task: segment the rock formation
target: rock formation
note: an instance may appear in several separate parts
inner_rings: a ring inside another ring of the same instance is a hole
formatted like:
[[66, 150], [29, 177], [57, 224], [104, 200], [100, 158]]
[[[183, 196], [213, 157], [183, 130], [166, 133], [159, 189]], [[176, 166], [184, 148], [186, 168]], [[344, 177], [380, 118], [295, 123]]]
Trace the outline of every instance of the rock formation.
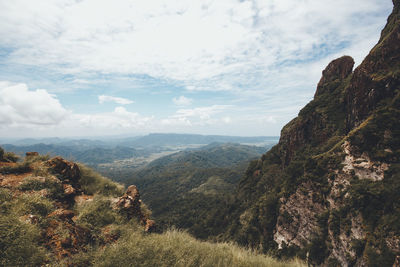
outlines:
[[139, 191], [135, 185], [130, 185], [124, 195], [120, 197], [115, 205], [115, 207], [121, 211], [128, 219], [136, 218], [145, 228], [145, 232], [152, 232], [156, 231], [156, 226], [155, 222], [148, 217], [142, 210], [140, 196]]
[[259, 160], [251, 163], [246, 175], [240, 183], [237, 195], [238, 210], [234, 222], [230, 227], [229, 234], [245, 245], [260, 246], [279, 255], [306, 257], [311, 264], [329, 266], [392, 266], [400, 254], [400, 228], [394, 225], [400, 221], [400, 124], [400, 0], [393, 0], [394, 8], [383, 31], [379, 42], [359, 66], [353, 71], [354, 60], [348, 55], [332, 61], [323, 72], [313, 100], [300, 111], [299, 115], [283, 128], [279, 143]]

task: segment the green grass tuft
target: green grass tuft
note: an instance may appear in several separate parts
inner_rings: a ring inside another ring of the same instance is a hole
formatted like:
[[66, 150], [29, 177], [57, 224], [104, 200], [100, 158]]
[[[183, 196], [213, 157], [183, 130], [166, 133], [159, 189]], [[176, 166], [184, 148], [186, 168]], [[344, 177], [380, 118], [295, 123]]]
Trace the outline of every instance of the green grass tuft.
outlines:
[[104, 177], [90, 168], [82, 164], [78, 164], [81, 172], [81, 177], [80, 181], [81, 187], [85, 194], [92, 195], [97, 193], [106, 196], [118, 196], [122, 195], [124, 190], [123, 186], [108, 179]]

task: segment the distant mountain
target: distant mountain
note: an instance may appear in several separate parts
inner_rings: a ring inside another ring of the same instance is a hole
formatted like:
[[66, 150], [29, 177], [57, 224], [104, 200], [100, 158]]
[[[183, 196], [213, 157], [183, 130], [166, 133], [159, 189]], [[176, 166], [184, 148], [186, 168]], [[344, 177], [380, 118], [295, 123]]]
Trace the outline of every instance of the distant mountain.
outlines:
[[[31, 151], [35, 151], [41, 154], [59, 155], [63, 157], [85, 163], [95, 167], [99, 164], [108, 163], [112, 163], [115, 161], [142, 157], [146, 158], [156, 153], [167, 151], [171, 152], [197, 148], [205, 145], [209, 145], [217, 142], [221, 143], [234, 142], [232, 141], [243, 143], [256, 144], [262, 147], [267, 147], [277, 143], [278, 137], [243, 137], [221, 136], [212, 136], [181, 134], [150, 134], [150, 135], [138, 137], [120, 138], [84, 139], [52, 138], [32, 139], [8, 140], [12, 143], [2, 145], [6, 150], [14, 152], [21, 155]], [[144, 160], [143, 165], [155, 158], [150, 157], [148, 161]], [[124, 171], [132, 171], [130, 169]]]
[[125, 145], [135, 147], [145, 147], [152, 146], [156, 147], [163, 146], [174, 146], [194, 144], [208, 144], [216, 142], [227, 143], [250, 143], [248, 144], [263, 143], [267, 144], [276, 143], [280, 137], [274, 136], [248, 137], [228, 136], [208, 135], [186, 134], [172, 134], [154, 133], [141, 137], [132, 139], [128, 138], [121, 140]]
[[148, 155], [148, 152], [144, 151], [138, 151], [134, 148], [118, 146], [110, 148], [104, 147], [98, 147], [94, 143], [94, 147], [85, 142], [86, 145], [81, 144], [81, 141], [72, 145], [48, 144], [37, 144], [25, 146], [18, 146], [7, 144], [1, 145], [7, 150], [22, 155], [27, 152], [33, 151], [38, 152], [41, 154], [48, 154], [55, 157], [56, 155], [91, 165], [95, 165], [103, 163], [108, 163], [117, 160]]
[[179, 152], [153, 161], [148, 165], [147, 169], [157, 169], [174, 166], [179, 166], [184, 163], [187, 166], [199, 168], [226, 167], [233, 166], [240, 163], [240, 162], [255, 158], [263, 153], [267, 150], [265, 147], [249, 146], [230, 143], [223, 144], [219, 143], [214, 143], [197, 149]]
[[258, 157], [268, 149], [266, 148], [228, 143], [219, 145], [215, 143], [195, 150], [179, 152], [153, 161], [141, 170], [131, 173], [124, 179], [115, 179], [126, 184], [134, 184], [141, 188], [142, 196], [145, 202], [150, 206], [157, 221], [164, 227], [173, 226], [188, 229], [191, 233], [200, 238], [205, 238], [222, 230], [218, 228], [218, 221], [212, 222], [215, 227], [209, 227], [210, 221], [217, 216], [211, 216], [211, 212], [219, 212], [226, 208], [229, 197], [234, 191], [245, 171], [249, 161]]
[[0, 142], [6, 144], [11, 144], [17, 146], [28, 146], [38, 144], [54, 145], [69, 146], [79, 146], [83, 148], [86, 147], [91, 147], [95, 146], [100, 147], [109, 146], [108, 142], [99, 140], [89, 139], [80, 139], [62, 138], [54, 137], [52, 138], [34, 138], [16, 139], [8, 138], [4, 139], [4, 138], [0, 139]]
[[73, 156], [76, 152], [80, 150], [80, 148], [71, 147], [65, 146], [61, 146], [53, 144], [37, 143], [38, 144], [26, 145], [18, 145], [20, 146], [9, 144], [5, 144], [1, 145], [4, 149], [18, 154], [23, 155], [27, 152], [35, 151], [41, 154], [49, 154], [53, 156], [57, 155], [62, 156], [66, 158], [73, 158]]

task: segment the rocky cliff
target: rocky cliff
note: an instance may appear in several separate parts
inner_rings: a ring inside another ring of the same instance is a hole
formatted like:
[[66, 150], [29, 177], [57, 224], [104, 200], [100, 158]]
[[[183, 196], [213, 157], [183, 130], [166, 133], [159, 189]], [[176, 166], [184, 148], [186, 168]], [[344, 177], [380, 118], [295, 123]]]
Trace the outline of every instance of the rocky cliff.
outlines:
[[347, 55], [331, 62], [323, 72], [313, 100], [299, 112], [298, 117], [289, 122], [282, 130], [279, 144], [257, 161], [252, 162], [240, 184], [236, 199], [236, 216], [228, 231], [239, 243], [260, 247], [281, 256], [297, 255], [307, 259], [311, 264], [330, 266], [392, 266], [400, 257], [400, 117], [400, 0], [393, 0], [394, 8], [382, 33], [379, 42], [359, 66], [353, 72], [354, 60]]

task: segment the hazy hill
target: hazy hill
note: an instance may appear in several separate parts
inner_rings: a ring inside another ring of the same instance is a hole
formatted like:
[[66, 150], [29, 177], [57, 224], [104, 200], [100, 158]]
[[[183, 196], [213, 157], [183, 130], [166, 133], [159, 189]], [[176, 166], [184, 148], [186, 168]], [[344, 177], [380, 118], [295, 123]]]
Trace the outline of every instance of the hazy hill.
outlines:
[[55, 157], [57, 155], [91, 165], [94, 165], [111, 162], [118, 160], [140, 156], [147, 156], [150, 152], [141, 150], [140, 152], [133, 148], [120, 146], [112, 147], [98, 147], [97, 141], [93, 146], [85, 142], [85, 146], [80, 143], [82, 142], [73, 142], [73, 144], [64, 145], [62, 144], [37, 144], [25, 146], [18, 146], [6, 144], [2, 145], [6, 150], [14, 152], [21, 155], [31, 151], [39, 152], [41, 154], [48, 154]]
[[274, 136], [248, 137], [228, 136], [208, 135], [186, 134], [172, 134], [154, 133], [142, 137], [130, 139], [130, 138], [123, 139], [120, 141], [127, 145], [134, 147], [147, 147], [174, 146], [178, 146], [194, 144], [204, 144], [202, 145], [210, 144], [215, 142], [226, 143], [263, 143], [267, 144], [276, 143], [279, 137]]
[[[168, 151], [181, 151], [211, 144], [216, 142], [223, 143], [234, 142], [256, 144], [265, 147], [270, 146], [277, 143], [279, 137], [243, 137], [221, 136], [212, 136], [181, 134], [151, 134], [146, 136], [123, 138], [105, 138], [96, 140], [88, 139], [75, 139], [53, 138], [15, 140], [8, 144], [1, 145], [7, 150], [22, 155], [28, 152], [33, 151], [54, 156], [58, 155], [70, 159], [88, 164], [95, 167], [100, 164], [107, 163], [112, 163], [119, 160], [139, 158], [146, 158], [156, 153]], [[125, 170], [124, 166], [118, 166], [114, 166], [124, 171], [132, 171], [132, 169]], [[150, 157], [148, 161], [152, 160]], [[147, 162], [145, 159], [144, 164]]]
[[173, 165], [180, 165], [184, 163], [187, 166], [202, 168], [219, 167], [226, 167], [235, 165], [245, 160], [257, 157], [266, 151], [266, 147], [249, 146], [230, 143], [225, 144], [217, 143], [214, 143], [197, 149], [179, 152], [156, 160], [150, 163], [146, 171], [149, 169], [159, 169], [165, 167], [169, 168]]
[[331, 62], [323, 72], [313, 100], [300, 111], [299, 115], [284, 127], [278, 144], [259, 159], [250, 164], [244, 177], [240, 182], [234, 203], [229, 211], [232, 215], [228, 225], [227, 238], [235, 238], [240, 244], [258, 247], [278, 255], [298, 255], [304, 257], [308, 254], [312, 264], [328, 266], [392, 266], [397, 258], [397, 267], [400, 254], [400, 101], [400, 0], [394, 0], [394, 8], [382, 33], [379, 42], [359, 66], [353, 71], [354, 60], [347, 55]]

